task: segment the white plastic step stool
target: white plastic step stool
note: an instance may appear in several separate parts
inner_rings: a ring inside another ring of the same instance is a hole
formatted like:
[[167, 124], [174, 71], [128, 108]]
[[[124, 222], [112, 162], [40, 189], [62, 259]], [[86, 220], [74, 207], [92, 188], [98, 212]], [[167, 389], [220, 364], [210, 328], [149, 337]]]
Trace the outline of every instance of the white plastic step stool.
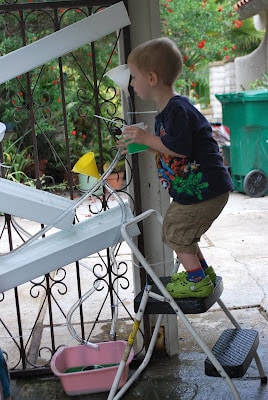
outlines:
[[[163, 315], [171, 313], [176, 314], [207, 356], [207, 371], [213, 370], [217, 376], [221, 376], [225, 381], [229, 387], [235, 400], [240, 400], [240, 396], [235, 386], [226, 370], [229, 371], [226, 367], [230, 367], [230, 361], [225, 365], [221, 364], [222, 360], [215, 349], [211, 350], [197, 333], [188, 319], [185, 314], [194, 314], [206, 312], [216, 301], [235, 327], [235, 334], [239, 331], [237, 337], [236, 343], [234, 347], [237, 349], [237, 344], [244, 335], [245, 330], [241, 328], [228, 309], [220, 299], [223, 289], [222, 278], [217, 276], [214, 292], [206, 298], [173, 299], [165, 287], [171, 277], [159, 278], [143, 256], [129, 235], [128, 231], [132, 224], [136, 224], [148, 217], [154, 216], [162, 226], [163, 218], [156, 210], [148, 210], [124, 224], [121, 229], [122, 237], [127, 243], [135, 255], [138, 261], [148, 274], [148, 282], [142, 292], [138, 294], [134, 302], [134, 306], [136, 315], [128, 341], [128, 345], [119, 366], [118, 371], [109, 394], [108, 400], [118, 400], [138, 377], [148, 364], [150, 360], [158, 335]], [[118, 384], [129, 353], [131, 349], [142, 318], [145, 313], [158, 314], [151, 340], [143, 361], [142, 363], [122, 388], [117, 392]], [[258, 341], [256, 331], [253, 331], [254, 341], [250, 341], [251, 345], [246, 344], [243, 349], [244, 357], [242, 361], [243, 371], [247, 367], [254, 356], [260, 375], [261, 383], [268, 383], [264, 371], [256, 350], [257, 350]], [[224, 334], [220, 341], [229, 349], [228, 340], [231, 335], [232, 339], [235, 335], [231, 331], [231, 334]], [[241, 363], [236, 367], [241, 372]], [[232, 351], [228, 350], [229, 354], [232, 355]], [[223, 349], [220, 344], [220, 352]]]

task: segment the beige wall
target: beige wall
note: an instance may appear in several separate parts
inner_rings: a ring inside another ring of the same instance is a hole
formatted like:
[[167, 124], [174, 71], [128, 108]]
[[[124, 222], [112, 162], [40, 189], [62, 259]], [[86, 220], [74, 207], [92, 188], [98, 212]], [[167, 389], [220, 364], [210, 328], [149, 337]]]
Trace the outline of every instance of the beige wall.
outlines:
[[221, 103], [216, 99], [215, 95], [216, 93], [220, 94], [224, 93], [237, 92], [249, 89], [249, 84], [257, 79], [261, 78], [264, 73], [268, 71], [268, 11], [265, 12], [266, 18], [264, 18], [264, 14], [262, 12], [262, 27], [266, 26], [266, 33], [259, 47], [251, 53], [242, 57], [237, 57], [234, 61], [225, 63], [223, 62], [214, 62], [209, 65], [210, 99], [211, 109], [211, 122], [222, 122], [222, 114]]

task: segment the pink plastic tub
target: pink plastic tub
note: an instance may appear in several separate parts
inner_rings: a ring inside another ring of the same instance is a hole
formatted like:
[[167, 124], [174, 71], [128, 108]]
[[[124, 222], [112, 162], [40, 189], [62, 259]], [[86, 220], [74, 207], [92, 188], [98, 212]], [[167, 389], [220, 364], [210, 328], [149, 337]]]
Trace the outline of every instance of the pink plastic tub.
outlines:
[[[109, 391], [112, 385], [127, 342], [123, 341], [99, 342], [99, 348], [95, 349], [86, 345], [82, 345], [59, 348], [53, 356], [51, 362], [51, 369], [54, 374], [59, 377], [63, 388], [66, 394], [71, 396]], [[129, 365], [133, 358], [134, 352], [132, 349], [121, 377], [118, 388], [122, 387], [126, 382], [128, 378]]]

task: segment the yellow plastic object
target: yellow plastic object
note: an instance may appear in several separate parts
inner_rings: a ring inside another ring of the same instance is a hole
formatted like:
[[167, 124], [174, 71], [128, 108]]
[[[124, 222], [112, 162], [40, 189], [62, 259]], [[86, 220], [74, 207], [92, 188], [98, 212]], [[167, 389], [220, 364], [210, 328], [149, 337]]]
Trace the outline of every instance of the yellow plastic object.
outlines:
[[93, 152], [89, 152], [85, 154], [77, 161], [72, 170], [73, 172], [82, 174], [90, 176], [97, 178], [101, 177], [100, 176], [96, 163], [94, 154]]

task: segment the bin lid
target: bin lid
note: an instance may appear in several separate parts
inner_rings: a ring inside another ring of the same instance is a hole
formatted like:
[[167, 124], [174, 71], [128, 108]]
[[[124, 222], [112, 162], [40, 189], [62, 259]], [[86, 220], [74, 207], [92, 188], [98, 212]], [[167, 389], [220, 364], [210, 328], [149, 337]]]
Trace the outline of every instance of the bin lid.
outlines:
[[257, 90], [251, 90], [240, 92], [233, 92], [221, 94], [215, 94], [215, 97], [222, 103], [236, 103], [243, 102], [264, 101], [268, 101], [268, 90], [266, 89], [261, 89]]

